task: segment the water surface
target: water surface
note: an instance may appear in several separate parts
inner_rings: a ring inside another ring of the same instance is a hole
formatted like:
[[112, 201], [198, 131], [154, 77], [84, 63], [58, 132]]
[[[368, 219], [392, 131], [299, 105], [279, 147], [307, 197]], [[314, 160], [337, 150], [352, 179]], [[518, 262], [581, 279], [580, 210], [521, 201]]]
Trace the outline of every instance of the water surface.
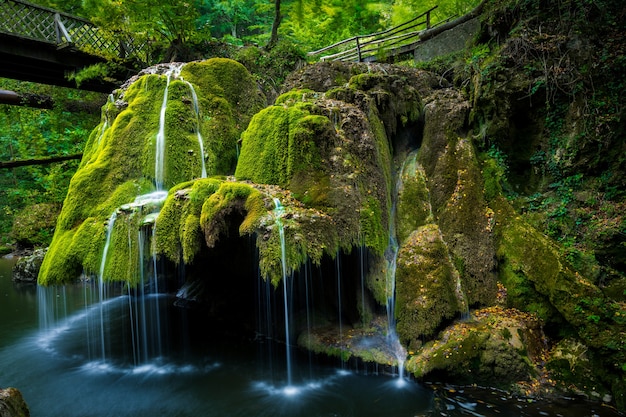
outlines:
[[[520, 401], [490, 390], [468, 389], [434, 389], [410, 380], [399, 381], [396, 377], [378, 372], [375, 367], [352, 369], [346, 364], [330, 364], [311, 359], [308, 353], [294, 351], [291, 385], [287, 383], [284, 348], [268, 341], [233, 337], [215, 332], [210, 323], [195, 322], [183, 311], [174, 307], [169, 296], [152, 296], [146, 302], [146, 309], [159, 308], [161, 325], [157, 334], [169, 341], [157, 347], [146, 345], [146, 353], [126, 323], [134, 314], [129, 306], [130, 295], [114, 295], [101, 307], [91, 297], [87, 283], [39, 291], [35, 285], [17, 285], [10, 280], [13, 260], [0, 258], [0, 387], [12, 386], [21, 389], [33, 417], [176, 416], [438, 416], [618, 416], [613, 410], [597, 405], [567, 403], [561, 404]], [[113, 335], [103, 353], [97, 335], [102, 331]], [[53, 320], [38, 317], [45, 303]], [[102, 330], [98, 321], [102, 314], [106, 322]], [[145, 335], [151, 340], [157, 337], [155, 333]]]

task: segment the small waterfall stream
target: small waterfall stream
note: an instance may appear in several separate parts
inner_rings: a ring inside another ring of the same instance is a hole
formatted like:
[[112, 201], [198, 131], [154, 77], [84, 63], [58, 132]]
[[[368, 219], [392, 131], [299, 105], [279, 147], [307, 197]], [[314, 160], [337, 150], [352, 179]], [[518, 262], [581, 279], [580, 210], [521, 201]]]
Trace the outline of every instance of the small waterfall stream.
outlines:
[[287, 269], [286, 256], [286, 247], [283, 222], [281, 218], [284, 213], [284, 208], [279, 199], [275, 198], [273, 199], [275, 206], [274, 212], [275, 218], [275, 223], [279, 233], [281, 252], [282, 281], [284, 301], [285, 340], [286, 350], [287, 382], [287, 387], [292, 387], [292, 374], [291, 351], [290, 341], [289, 308], [289, 299], [290, 299], [288, 290], [289, 276]]
[[200, 124], [200, 113], [198, 99], [194, 86], [188, 81], [184, 81], [189, 87], [191, 92], [194, 111], [196, 118], [196, 131], [200, 152], [200, 157], [202, 169], [201, 174], [201, 178], [206, 178], [207, 176], [204, 149], [204, 145], [203, 138], [201, 133]]

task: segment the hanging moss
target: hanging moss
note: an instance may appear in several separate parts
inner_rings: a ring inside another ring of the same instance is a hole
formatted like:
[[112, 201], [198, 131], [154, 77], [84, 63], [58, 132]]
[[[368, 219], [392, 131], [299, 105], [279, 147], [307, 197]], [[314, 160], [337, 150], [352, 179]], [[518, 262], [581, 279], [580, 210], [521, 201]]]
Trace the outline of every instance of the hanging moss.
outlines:
[[156, 222], [156, 252], [164, 255], [171, 261], [177, 264], [182, 260], [186, 263], [191, 263], [201, 248], [203, 237], [200, 225], [200, 215], [204, 201], [217, 191], [223, 181], [215, 178], [208, 178], [182, 183], [171, 189]]
[[223, 182], [215, 193], [206, 199], [202, 207], [200, 218], [200, 225], [202, 229], [206, 243], [208, 247], [214, 247], [221, 234], [228, 230], [228, 226], [226, 223], [227, 216], [233, 211], [237, 211], [245, 216], [240, 229], [241, 234], [249, 233], [256, 228], [261, 217], [266, 214], [265, 204], [262, 196], [260, 192], [248, 184], [235, 182]]

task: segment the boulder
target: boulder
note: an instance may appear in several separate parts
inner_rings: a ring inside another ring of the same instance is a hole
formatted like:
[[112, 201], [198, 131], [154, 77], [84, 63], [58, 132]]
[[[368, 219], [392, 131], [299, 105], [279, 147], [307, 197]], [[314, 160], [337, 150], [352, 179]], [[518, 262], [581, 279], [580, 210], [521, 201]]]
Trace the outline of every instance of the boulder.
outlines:
[[15, 265], [13, 269], [13, 275], [12, 280], [16, 282], [29, 283], [36, 283], [39, 271], [48, 248], [44, 248], [42, 249], [37, 249], [30, 255], [20, 258]]
[[0, 389], [0, 417], [25, 417], [30, 416], [29, 408], [25, 402], [20, 391], [15, 388], [6, 388], [4, 389]]

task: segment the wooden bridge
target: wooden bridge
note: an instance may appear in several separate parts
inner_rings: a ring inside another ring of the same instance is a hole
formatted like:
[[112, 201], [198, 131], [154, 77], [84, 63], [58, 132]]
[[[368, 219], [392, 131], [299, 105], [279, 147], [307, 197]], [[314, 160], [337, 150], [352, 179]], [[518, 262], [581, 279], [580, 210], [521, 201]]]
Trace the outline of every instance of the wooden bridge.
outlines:
[[[87, 20], [51, 9], [32, 4], [22, 0], [0, 0], [0, 73], [1, 77], [77, 88], [76, 84], [67, 78], [67, 74], [96, 63], [106, 61], [105, 56], [114, 56], [122, 58], [136, 58], [144, 54], [145, 45], [135, 43], [132, 38], [107, 31], [96, 26]], [[112, 86], [103, 82], [87, 82], [80, 88], [95, 91], [108, 92], [112, 91]]]
[[318, 50], [309, 52], [309, 57], [323, 54], [319, 59], [323, 61], [331, 60], [338, 61], [371, 62], [387, 62], [405, 56], [411, 55], [419, 45], [445, 31], [451, 29], [476, 17], [481, 13], [484, 1], [469, 13], [456, 19], [452, 17], [433, 25], [431, 21], [431, 14], [438, 6], [432, 8], [410, 20], [387, 30], [366, 35], [354, 36]]

